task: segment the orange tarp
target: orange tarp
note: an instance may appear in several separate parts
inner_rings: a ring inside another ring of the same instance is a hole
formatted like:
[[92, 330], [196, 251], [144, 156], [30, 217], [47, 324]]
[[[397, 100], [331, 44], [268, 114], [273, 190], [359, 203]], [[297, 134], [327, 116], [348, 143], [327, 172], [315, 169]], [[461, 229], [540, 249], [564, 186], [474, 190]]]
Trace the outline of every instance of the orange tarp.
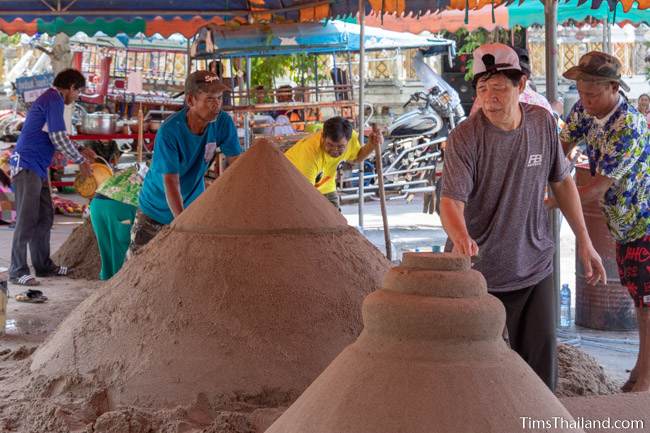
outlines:
[[[429, 1], [430, 7], [424, 7], [419, 11], [413, 11], [409, 6], [409, 0], [368, 0], [374, 12], [384, 12], [388, 14], [392, 14], [403, 15], [406, 11], [425, 14], [429, 11], [436, 11], [438, 2], [434, 1]], [[506, 2], [502, 0], [467, 0], [451, 0], [447, 9], [458, 10], [464, 11], [468, 5], [470, 10], [480, 9], [486, 6], [490, 7], [499, 5]], [[650, 0], [618, 0], [622, 5], [625, 12], [629, 11], [632, 7], [634, 3], [637, 3], [639, 9], [646, 9], [650, 8]], [[590, 3], [592, 0], [585, 0]], [[525, 0], [528, 1], [536, 1], [534, 0]]]
[[36, 34], [38, 30], [37, 21], [28, 22], [18, 19], [8, 22], [3, 19], [0, 19], [0, 31], [1, 31], [7, 34], [23, 33], [31, 35]]
[[425, 31], [436, 33], [443, 31], [449, 31], [454, 32], [462, 28], [471, 31], [481, 28], [491, 30], [497, 27], [508, 28], [508, 11], [506, 7], [500, 7], [494, 9], [495, 19], [493, 23], [492, 18], [492, 12], [491, 8], [483, 8], [479, 10], [473, 11], [469, 15], [467, 24], [465, 24], [465, 12], [457, 10], [448, 10], [442, 13], [432, 13], [419, 17], [419, 19], [405, 18], [395, 15], [384, 15], [383, 19], [377, 15], [373, 15], [366, 17], [366, 24], [369, 26], [386, 28], [392, 31], [407, 32], [419, 34]]

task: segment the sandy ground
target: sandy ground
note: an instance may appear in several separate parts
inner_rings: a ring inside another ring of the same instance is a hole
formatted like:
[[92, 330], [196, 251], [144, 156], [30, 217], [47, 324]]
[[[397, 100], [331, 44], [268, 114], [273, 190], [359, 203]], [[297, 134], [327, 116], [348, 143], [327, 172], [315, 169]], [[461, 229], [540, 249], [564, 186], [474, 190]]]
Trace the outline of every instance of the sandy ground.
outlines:
[[[8, 304], [6, 334], [0, 337], [0, 405], [2, 401], [2, 381], [10, 371], [15, 371], [14, 364], [30, 354], [78, 304], [90, 295], [100, 285], [98, 281], [73, 280], [66, 278], [42, 279], [41, 288], [50, 299], [46, 304], [28, 304], [16, 302], [10, 297]], [[421, 199], [417, 198], [410, 205], [402, 201], [389, 203], [389, 216], [394, 251], [400, 252], [444, 244], [445, 236], [437, 216], [421, 213]], [[611, 378], [620, 382], [626, 379], [628, 370], [633, 366], [638, 348], [636, 333], [604, 332], [572, 327], [563, 340], [585, 337], [610, 338], [606, 343], [583, 342], [580, 348], [596, 358]], [[575, 287], [574, 240], [565, 223], [562, 232], [562, 281]], [[368, 203], [365, 208], [365, 236], [382, 250], [384, 241], [378, 203]], [[52, 252], [56, 251], [76, 225], [82, 223], [79, 219], [57, 216], [52, 234]], [[0, 226], [0, 267], [8, 267], [10, 259], [10, 249], [13, 230], [6, 226]], [[357, 225], [357, 205], [345, 205], [342, 212], [351, 225]], [[21, 289], [9, 284], [10, 295], [15, 295]]]
[[[6, 334], [0, 338], [0, 351], [8, 349], [13, 350], [21, 346], [31, 346], [40, 344], [58, 325], [69, 312], [88, 296], [99, 285], [99, 281], [73, 280], [66, 278], [49, 278], [41, 280], [40, 289], [49, 297], [48, 302], [43, 304], [31, 304], [16, 302], [12, 297], [24, 289], [9, 283], [9, 298], [7, 308]], [[81, 223], [80, 219], [61, 216], [57, 216], [53, 228], [51, 241], [52, 251], [56, 250], [65, 240], [74, 227]], [[13, 230], [5, 225], [0, 227], [0, 267], [8, 267], [10, 262], [11, 248]]]
[[[21, 304], [9, 298], [7, 335], [0, 338], [0, 351], [8, 345], [37, 344], [80, 302], [97, 286], [97, 282], [64, 279], [44, 279], [42, 288], [51, 300], [45, 305]], [[422, 200], [419, 196], [411, 203], [400, 201], [389, 202], [389, 220], [395, 258], [404, 251], [444, 244], [446, 237], [437, 215], [422, 214]], [[609, 376], [619, 381], [625, 381], [628, 370], [633, 367], [638, 347], [638, 337], [636, 332], [606, 332], [591, 330], [574, 326], [568, 331], [571, 338], [582, 336], [613, 339], [620, 343], [596, 343], [583, 341], [581, 348], [596, 358], [604, 367]], [[568, 283], [573, 290], [575, 286], [575, 240], [567, 224], [563, 224], [561, 235], [561, 278], [563, 283]], [[383, 251], [384, 240], [378, 203], [366, 203], [364, 210], [364, 235]], [[52, 233], [52, 252], [56, 251], [76, 225], [81, 223], [81, 219], [57, 216]], [[0, 226], [0, 267], [8, 267], [10, 260], [10, 249], [13, 230], [5, 226]], [[343, 214], [352, 226], [358, 225], [358, 208], [356, 204], [342, 206]], [[18, 289], [10, 284], [10, 293], [16, 294]], [[40, 314], [44, 309], [48, 314]]]

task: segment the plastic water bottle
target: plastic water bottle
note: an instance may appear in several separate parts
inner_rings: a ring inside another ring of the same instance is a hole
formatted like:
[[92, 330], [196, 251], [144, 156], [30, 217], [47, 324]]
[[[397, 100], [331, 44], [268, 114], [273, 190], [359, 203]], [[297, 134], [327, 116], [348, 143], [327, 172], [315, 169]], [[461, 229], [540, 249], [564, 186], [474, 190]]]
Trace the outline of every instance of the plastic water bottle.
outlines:
[[560, 293], [560, 326], [564, 328], [569, 327], [571, 323], [571, 291], [568, 284], [563, 284]]

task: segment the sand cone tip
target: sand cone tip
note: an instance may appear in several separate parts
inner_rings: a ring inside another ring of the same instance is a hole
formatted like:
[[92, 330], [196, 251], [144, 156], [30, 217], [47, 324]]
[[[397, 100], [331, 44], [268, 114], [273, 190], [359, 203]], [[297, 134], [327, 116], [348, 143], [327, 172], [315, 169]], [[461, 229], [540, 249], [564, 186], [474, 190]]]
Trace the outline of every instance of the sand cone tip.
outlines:
[[204, 193], [175, 220], [172, 228], [182, 231], [221, 234], [236, 234], [270, 232], [299, 232], [307, 230], [325, 231], [330, 230], [338, 230], [348, 227], [346, 221], [335, 207], [300, 173], [274, 144], [267, 140], [259, 140], [243, 154]]
[[453, 253], [404, 253], [401, 266], [392, 268], [386, 275], [382, 288], [389, 291], [439, 298], [465, 298], [478, 297], [487, 295], [487, 283], [481, 273], [471, 269], [471, 262], [469, 257]]

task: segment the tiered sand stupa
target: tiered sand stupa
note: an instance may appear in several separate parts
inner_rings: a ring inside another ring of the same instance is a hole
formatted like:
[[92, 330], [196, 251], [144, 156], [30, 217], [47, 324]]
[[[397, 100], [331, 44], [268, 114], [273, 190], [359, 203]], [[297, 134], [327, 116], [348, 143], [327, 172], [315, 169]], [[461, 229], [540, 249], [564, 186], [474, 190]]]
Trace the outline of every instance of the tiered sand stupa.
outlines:
[[344, 350], [291, 407], [268, 429], [266, 433], [456, 433], [461, 432], [484, 433], [523, 432], [527, 431], [582, 432], [565, 428], [539, 428], [537, 422], [562, 418], [570, 423], [574, 419], [545, 385], [519, 356], [508, 348], [502, 338], [506, 312], [498, 300], [487, 293], [485, 280], [479, 272], [471, 270], [469, 258], [451, 254], [411, 253], [406, 255], [402, 265], [393, 269], [387, 274], [382, 290], [370, 294], [363, 303], [364, 330], [356, 342]]
[[298, 396], [345, 346], [353, 342], [362, 329], [360, 306], [365, 295], [379, 287], [390, 263], [340, 215], [338, 211], [314, 189], [278, 150], [268, 143], [259, 143], [246, 153], [169, 227], [135, 257], [111, 280], [76, 309], [34, 355], [31, 370], [49, 383], [49, 395], [64, 394], [72, 389], [102, 396], [101, 412], [124, 404], [152, 408], [182, 405], [206, 398], [213, 406], [226, 407], [228, 399], [287, 404]]

